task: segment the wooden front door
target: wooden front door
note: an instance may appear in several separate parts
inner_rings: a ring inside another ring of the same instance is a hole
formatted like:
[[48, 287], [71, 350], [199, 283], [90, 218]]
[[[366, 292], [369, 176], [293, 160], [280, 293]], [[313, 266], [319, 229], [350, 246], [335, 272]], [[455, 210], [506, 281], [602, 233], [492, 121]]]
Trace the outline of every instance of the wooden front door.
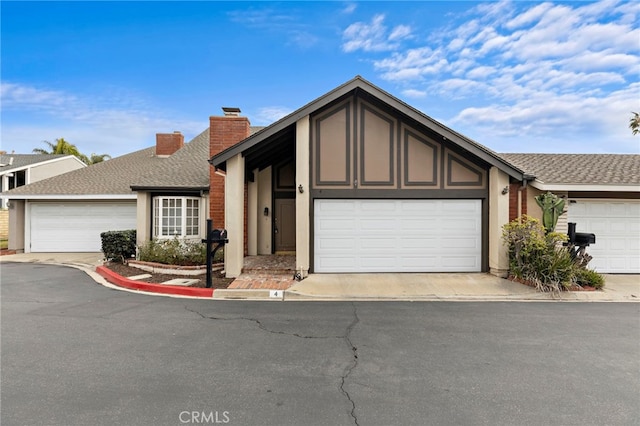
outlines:
[[295, 212], [296, 208], [295, 203], [295, 198], [276, 198], [275, 201], [274, 228], [275, 238], [275, 249], [276, 253], [281, 252], [291, 252], [296, 250], [296, 217]]

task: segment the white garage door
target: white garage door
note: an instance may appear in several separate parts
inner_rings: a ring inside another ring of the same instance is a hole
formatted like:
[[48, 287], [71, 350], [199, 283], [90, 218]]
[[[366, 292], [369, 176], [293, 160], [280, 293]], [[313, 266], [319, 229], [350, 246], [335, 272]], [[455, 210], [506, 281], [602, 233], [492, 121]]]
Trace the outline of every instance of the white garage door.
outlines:
[[314, 272], [481, 272], [482, 235], [481, 200], [314, 200]]
[[31, 252], [101, 252], [101, 241], [100, 234], [105, 231], [136, 229], [136, 202], [121, 202], [119, 203], [32, 203], [30, 211], [30, 228]]
[[628, 200], [607, 201], [585, 200], [570, 200], [567, 221], [576, 223], [576, 231], [594, 233], [596, 237], [596, 244], [589, 246], [586, 251], [594, 258], [588, 265], [601, 273], [640, 273], [640, 201]]

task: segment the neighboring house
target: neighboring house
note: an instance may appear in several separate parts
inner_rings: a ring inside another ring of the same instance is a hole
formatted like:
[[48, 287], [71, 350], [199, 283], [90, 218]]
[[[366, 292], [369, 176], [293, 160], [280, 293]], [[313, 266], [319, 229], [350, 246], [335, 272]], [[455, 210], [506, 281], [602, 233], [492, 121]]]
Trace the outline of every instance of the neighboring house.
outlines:
[[640, 273], [640, 155], [596, 154], [501, 154], [502, 157], [536, 177], [525, 189], [516, 184], [511, 187], [511, 205], [510, 220], [524, 213], [541, 219], [542, 213], [535, 200], [536, 196], [548, 191], [565, 198], [565, 214], [560, 216], [556, 231], [567, 233], [567, 222], [575, 222], [577, 232], [587, 232], [596, 234], [596, 243], [588, 248], [588, 252], [594, 257], [589, 266], [601, 272], [610, 273]]
[[[596, 233], [597, 243], [606, 259], [594, 262], [602, 272], [640, 272], [638, 264], [640, 179], [638, 156], [628, 155], [604, 163], [601, 156], [589, 156], [589, 167], [582, 156], [500, 155], [448, 128], [361, 78], [356, 77], [266, 128], [212, 157], [210, 161], [216, 169], [226, 173], [226, 197], [225, 212], [229, 243], [225, 248], [227, 276], [240, 275], [245, 254], [296, 253], [296, 269], [304, 276], [308, 273], [409, 272], [491, 272], [502, 275], [508, 268], [508, 256], [501, 239], [503, 226], [518, 213], [541, 214], [532, 197], [549, 189], [569, 196], [569, 220], [579, 222], [578, 231]], [[604, 215], [615, 234], [598, 227]], [[617, 240], [617, 229], [626, 227], [628, 237]], [[610, 177], [600, 181], [600, 176], [620, 176], [620, 180]]]
[[[0, 192], [6, 191], [71, 171], [87, 167], [84, 163], [76, 157], [71, 155], [43, 154], [8, 154], [4, 151], [0, 153]], [[7, 208], [7, 201], [2, 198], [0, 208]]]
[[[113, 230], [136, 229], [139, 244], [154, 238], [184, 237], [198, 239], [204, 238], [206, 221], [209, 216], [209, 190], [213, 168], [206, 162], [211, 155], [209, 129], [205, 130], [186, 145], [180, 132], [156, 135], [156, 146], [137, 151], [66, 174], [41, 181], [2, 193], [3, 199], [10, 200], [9, 220], [10, 224], [9, 249], [27, 252], [101, 252], [100, 233]], [[259, 129], [250, 127], [249, 132]], [[218, 198], [225, 197], [222, 192]]]
[[578, 222], [578, 231], [596, 233], [596, 244], [588, 249], [596, 258], [592, 264], [602, 272], [639, 272], [640, 155], [499, 154], [443, 125], [358, 76], [267, 127], [255, 129], [237, 108], [223, 108], [224, 116], [211, 116], [209, 128], [185, 145], [181, 133], [158, 134], [156, 146], [1, 194], [12, 203], [10, 248], [27, 251], [100, 251], [100, 231], [137, 228], [138, 244], [154, 238], [204, 238], [206, 218], [212, 218], [215, 228], [227, 228], [229, 241], [225, 249], [225, 269], [229, 278], [240, 275], [245, 255], [295, 254], [298, 273], [395, 272], [491, 272], [502, 276], [508, 269], [508, 254], [502, 242], [502, 226], [521, 214], [542, 215], [533, 197], [548, 190], [568, 198], [568, 214], [562, 216], [557, 230], [565, 232], [567, 220]]

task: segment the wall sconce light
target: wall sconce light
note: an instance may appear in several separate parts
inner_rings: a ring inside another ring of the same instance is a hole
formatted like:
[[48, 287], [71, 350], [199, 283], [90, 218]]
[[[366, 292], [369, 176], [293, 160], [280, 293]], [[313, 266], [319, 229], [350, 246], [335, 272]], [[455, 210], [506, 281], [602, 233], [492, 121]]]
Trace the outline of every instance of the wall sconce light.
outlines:
[[300, 184], [298, 187], [298, 189], [300, 193], [304, 193], [304, 189], [302, 185]]
[[505, 186], [502, 191], [502, 194], [505, 195], [509, 192], [509, 186]]
[[266, 207], [264, 209], [263, 215], [264, 213], [264, 216], [268, 216], [269, 214], [269, 209], [270, 208]]

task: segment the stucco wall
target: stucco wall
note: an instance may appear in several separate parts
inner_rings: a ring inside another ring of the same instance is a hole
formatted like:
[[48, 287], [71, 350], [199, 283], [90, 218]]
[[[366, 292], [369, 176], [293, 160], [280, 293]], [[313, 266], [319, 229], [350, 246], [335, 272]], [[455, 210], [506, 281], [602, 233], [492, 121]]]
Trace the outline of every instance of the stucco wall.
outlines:
[[24, 251], [25, 247], [24, 240], [25, 242], [25, 201], [21, 200], [12, 200], [10, 209], [9, 210], [9, 244], [8, 248], [11, 250]]
[[307, 276], [310, 266], [310, 244], [311, 240], [310, 205], [310, 190], [309, 172], [310, 154], [309, 133], [310, 121], [308, 116], [300, 119], [296, 125], [296, 183], [301, 186], [303, 192], [296, 191], [296, 270], [300, 272], [303, 276]]
[[[268, 255], [272, 253], [272, 177], [272, 167], [269, 166], [258, 173], [258, 191], [257, 220], [258, 224], [257, 229], [257, 253], [260, 255]], [[268, 208], [268, 214], [264, 215], [265, 208]]]
[[503, 188], [508, 187], [509, 181], [509, 176], [495, 167], [491, 167], [489, 174], [489, 269], [492, 274], [500, 276], [506, 276], [509, 267], [508, 260], [508, 251], [502, 240], [502, 227], [509, 222], [509, 195], [503, 193]]
[[86, 166], [74, 157], [70, 157], [59, 160], [36, 165], [30, 168], [28, 175], [28, 179], [29, 183], [37, 182], [37, 181], [45, 179], [85, 167]]

